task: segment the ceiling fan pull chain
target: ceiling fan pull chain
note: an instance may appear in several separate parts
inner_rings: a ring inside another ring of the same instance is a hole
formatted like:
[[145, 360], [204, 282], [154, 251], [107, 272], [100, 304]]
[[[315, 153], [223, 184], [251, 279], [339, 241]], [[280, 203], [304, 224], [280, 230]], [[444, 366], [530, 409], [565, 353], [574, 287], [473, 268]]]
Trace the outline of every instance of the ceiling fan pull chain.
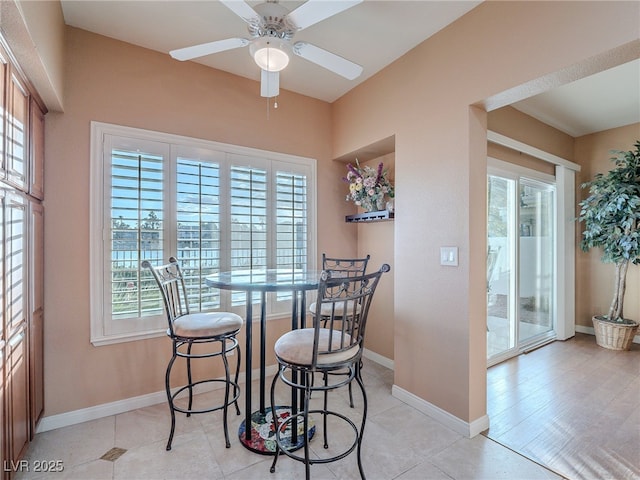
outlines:
[[[267, 120], [269, 120], [270, 108], [270, 98], [267, 94], [266, 101], [267, 99]], [[270, 75], [267, 75], [266, 81], [267, 85], [267, 90], [270, 91], [269, 86], [270, 79]], [[267, 59], [269, 54], [267, 52]]]

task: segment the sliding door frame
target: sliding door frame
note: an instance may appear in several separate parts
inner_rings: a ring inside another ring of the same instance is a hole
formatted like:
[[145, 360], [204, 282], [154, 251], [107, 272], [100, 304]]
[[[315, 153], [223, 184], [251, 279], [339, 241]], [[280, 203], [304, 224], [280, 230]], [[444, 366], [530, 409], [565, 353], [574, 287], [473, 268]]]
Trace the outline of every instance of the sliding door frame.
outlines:
[[[575, 173], [580, 171], [580, 166], [570, 161], [492, 131], [487, 131], [488, 141], [534, 157], [554, 165], [555, 169], [554, 181], [556, 186], [555, 221], [556, 249], [554, 271], [555, 280], [554, 325], [555, 339], [564, 340], [575, 336], [575, 253], [576, 245], [575, 232], [576, 202]], [[487, 176], [495, 169], [503, 170], [506, 165], [511, 172], [523, 172], [522, 175], [534, 179], [548, 179], [549, 175], [495, 159], [489, 158], [487, 164]], [[535, 348], [540, 345], [531, 345], [528, 349]]]

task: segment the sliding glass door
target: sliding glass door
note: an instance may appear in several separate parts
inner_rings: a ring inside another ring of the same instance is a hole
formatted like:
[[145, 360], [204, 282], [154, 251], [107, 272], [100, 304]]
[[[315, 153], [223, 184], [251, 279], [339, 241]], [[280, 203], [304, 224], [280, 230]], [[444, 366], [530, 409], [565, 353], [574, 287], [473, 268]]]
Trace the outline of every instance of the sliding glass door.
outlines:
[[552, 177], [537, 175], [526, 176], [515, 170], [490, 168], [487, 186], [488, 195], [487, 242], [487, 357], [490, 365], [515, 355], [555, 337], [554, 320], [556, 308], [556, 285], [555, 184]]

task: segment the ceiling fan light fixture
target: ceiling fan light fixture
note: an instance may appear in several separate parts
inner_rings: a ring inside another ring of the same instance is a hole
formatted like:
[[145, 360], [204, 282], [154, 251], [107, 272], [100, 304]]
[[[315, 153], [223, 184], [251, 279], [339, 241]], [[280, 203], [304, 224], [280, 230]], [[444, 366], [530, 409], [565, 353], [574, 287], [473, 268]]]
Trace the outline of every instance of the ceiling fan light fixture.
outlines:
[[256, 63], [261, 69], [271, 72], [278, 72], [284, 69], [289, 64], [289, 56], [287, 52], [287, 44], [279, 39], [264, 37], [253, 42], [250, 46], [250, 52]]

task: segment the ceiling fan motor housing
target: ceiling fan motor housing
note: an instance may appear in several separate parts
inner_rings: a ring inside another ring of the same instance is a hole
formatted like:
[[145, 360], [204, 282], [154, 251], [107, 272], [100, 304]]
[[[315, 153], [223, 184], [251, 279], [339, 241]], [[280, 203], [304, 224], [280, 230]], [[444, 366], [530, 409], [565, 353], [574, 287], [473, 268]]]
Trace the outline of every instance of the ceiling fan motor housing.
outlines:
[[248, 24], [248, 30], [250, 35], [255, 38], [266, 37], [271, 37], [289, 41], [294, 35], [297, 29], [291, 22], [287, 20], [288, 9], [275, 2], [270, 1], [255, 6], [254, 9], [260, 17], [260, 21], [253, 21]]

